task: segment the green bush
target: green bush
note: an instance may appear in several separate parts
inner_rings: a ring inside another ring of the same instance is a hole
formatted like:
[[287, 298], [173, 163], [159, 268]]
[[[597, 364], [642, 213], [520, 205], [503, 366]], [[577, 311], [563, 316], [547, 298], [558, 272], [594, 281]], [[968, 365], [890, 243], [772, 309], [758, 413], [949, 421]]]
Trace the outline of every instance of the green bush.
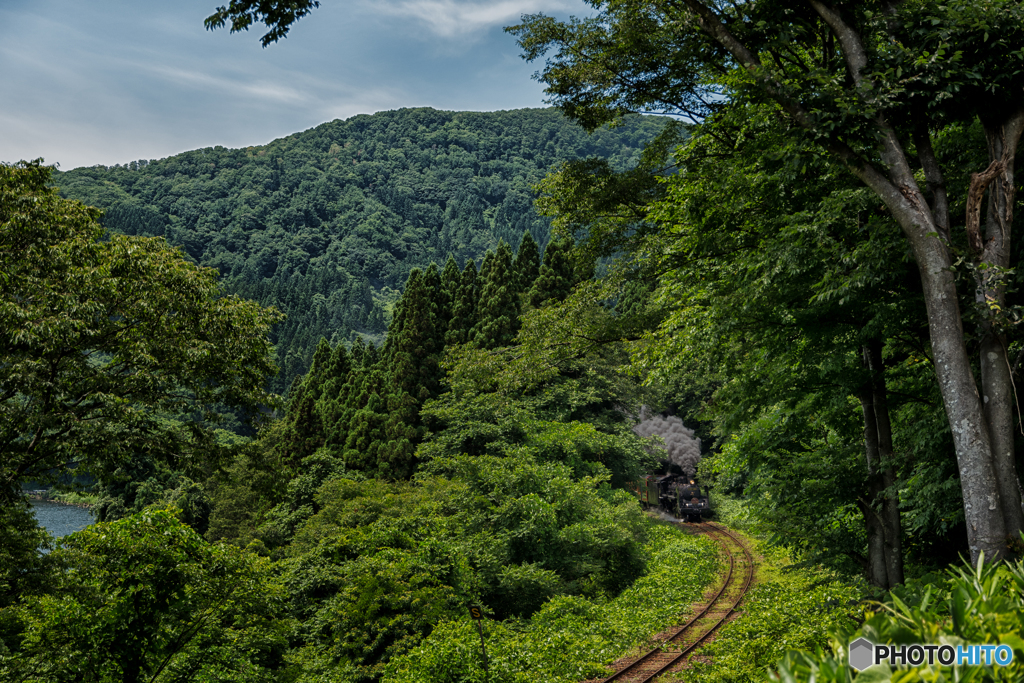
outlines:
[[[597, 604], [635, 591], [649, 565], [645, 542], [651, 526], [630, 494], [606, 487], [607, 474], [576, 480], [568, 466], [521, 455], [504, 458], [462, 456], [445, 459], [444, 466], [457, 476], [422, 475], [414, 482], [355, 481], [341, 477], [327, 482], [316, 496], [319, 511], [298, 527], [281, 568], [288, 587], [293, 614], [302, 624], [299, 634], [309, 671], [330, 671], [332, 664], [354, 672], [352, 679], [376, 677], [388, 662], [413, 650], [442, 623], [457, 621], [471, 601], [483, 605], [488, 615], [505, 620], [505, 628], [516, 630], [530, 618], [544, 620], [552, 606], [572, 597]], [[629, 631], [630, 642], [640, 637]]]
[[751, 534], [755, 523], [750, 517], [746, 504], [743, 499], [716, 492], [711, 501], [714, 512], [714, 519], [734, 529], [738, 529]]
[[57, 572], [45, 594], [24, 595], [9, 611], [20, 621], [18, 639], [7, 656], [0, 652], [0, 680], [75, 681], [102, 683], [149, 681], [270, 681], [281, 667], [291, 624], [280, 617], [282, 589], [270, 571], [269, 561], [232, 546], [208, 544], [190, 527], [182, 523], [172, 511], [150, 510], [114, 522], [96, 524], [56, 541], [52, 558], [64, 571]]
[[[687, 606], [700, 599], [705, 588], [713, 581], [719, 568], [715, 544], [707, 538], [686, 535], [673, 527], [653, 524], [642, 552], [647, 556], [647, 573], [613, 598], [560, 595], [549, 600], [529, 619], [484, 620], [491, 683], [523, 683], [527, 681], [568, 682], [607, 675], [607, 665], [632, 648], [647, 643], [654, 634], [677, 621]], [[467, 614], [461, 614], [437, 627], [420, 646], [388, 665], [383, 680], [392, 683], [426, 682], [439, 683], [484, 681], [479, 632]]]

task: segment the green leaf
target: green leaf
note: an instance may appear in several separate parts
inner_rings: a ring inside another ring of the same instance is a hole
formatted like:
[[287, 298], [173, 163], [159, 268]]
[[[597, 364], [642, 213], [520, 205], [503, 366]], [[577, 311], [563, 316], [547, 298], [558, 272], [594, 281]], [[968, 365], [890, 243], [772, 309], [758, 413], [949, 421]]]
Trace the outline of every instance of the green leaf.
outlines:
[[880, 683], [892, 681], [892, 672], [890, 666], [883, 664], [877, 664], [859, 672], [854, 678], [854, 683]]

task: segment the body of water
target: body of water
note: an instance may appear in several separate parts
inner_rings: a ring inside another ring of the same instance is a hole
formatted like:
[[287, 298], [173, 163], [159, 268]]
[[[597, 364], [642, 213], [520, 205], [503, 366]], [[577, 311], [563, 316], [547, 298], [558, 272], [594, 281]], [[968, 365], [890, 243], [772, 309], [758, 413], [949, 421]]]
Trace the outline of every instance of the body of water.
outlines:
[[33, 500], [31, 504], [38, 523], [52, 535], [56, 537], [61, 537], [82, 529], [95, 521], [91, 513], [88, 509], [53, 502]]

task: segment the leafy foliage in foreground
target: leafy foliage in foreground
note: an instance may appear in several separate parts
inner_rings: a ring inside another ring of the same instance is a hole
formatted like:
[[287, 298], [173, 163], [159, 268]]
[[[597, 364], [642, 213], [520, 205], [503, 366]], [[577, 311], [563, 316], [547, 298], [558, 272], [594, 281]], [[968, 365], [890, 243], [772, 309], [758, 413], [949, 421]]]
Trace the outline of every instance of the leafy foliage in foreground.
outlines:
[[161, 239], [104, 234], [98, 210], [61, 197], [49, 185], [52, 169], [35, 162], [0, 166], [0, 480], [0, 499], [9, 503], [22, 483], [29, 480], [50, 484], [75, 467], [77, 473], [108, 474], [140, 454], [196, 473], [218, 452], [210, 421], [217, 406], [226, 405], [255, 413], [272, 400], [263, 387], [266, 375], [275, 369], [266, 333], [280, 314], [233, 296], [223, 296], [215, 271], [192, 264]]
[[281, 666], [289, 624], [280, 618], [282, 587], [272, 576], [268, 561], [232, 546], [210, 544], [166, 511], [151, 511], [116, 522], [91, 526], [60, 541], [52, 561], [62, 569], [50, 575], [51, 585], [45, 594], [28, 597], [12, 608], [23, 632], [12, 653], [0, 657], [0, 672], [6, 680], [116, 682], [193, 680], [246, 681], [272, 680], [271, 670]]
[[848, 662], [848, 644], [862, 636], [874, 643], [893, 644], [1005, 644], [1013, 649], [1013, 662], [1008, 666], [900, 666], [894, 669], [881, 665], [874, 666], [855, 676], [857, 681], [892, 681], [896, 683], [923, 681], [942, 683], [957, 681], [1020, 681], [1024, 675], [1024, 560], [1011, 563], [985, 563], [983, 555], [975, 567], [966, 561], [948, 570], [943, 577], [926, 577], [890, 593], [884, 602], [868, 610], [861, 626], [833, 629], [829, 651], [822, 646], [814, 652], [789, 652], [780, 664], [778, 674], [786, 682], [813, 681], [824, 683], [850, 682], [853, 677]]

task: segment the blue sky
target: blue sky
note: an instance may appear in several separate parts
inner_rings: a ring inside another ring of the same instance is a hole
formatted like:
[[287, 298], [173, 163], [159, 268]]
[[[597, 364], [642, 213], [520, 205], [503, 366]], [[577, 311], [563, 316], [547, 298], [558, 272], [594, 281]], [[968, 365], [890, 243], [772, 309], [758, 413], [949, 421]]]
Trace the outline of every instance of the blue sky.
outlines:
[[441, 109], [481, 111], [543, 106], [542, 85], [530, 78], [540, 65], [523, 62], [513, 37], [503, 33], [501, 27], [517, 22], [521, 14], [539, 12], [561, 16], [586, 14], [587, 6], [578, 0], [323, 0], [321, 8], [295, 24], [288, 38], [263, 50], [259, 44], [262, 25], [232, 36], [227, 29], [205, 31], [203, 21], [222, 0], [0, 0], [0, 162], [41, 157], [63, 169], [165, 157], [186, 150], [216, 145], [235, 147], [261, 144], [330, 120], [403, 107], [429, 106]]

